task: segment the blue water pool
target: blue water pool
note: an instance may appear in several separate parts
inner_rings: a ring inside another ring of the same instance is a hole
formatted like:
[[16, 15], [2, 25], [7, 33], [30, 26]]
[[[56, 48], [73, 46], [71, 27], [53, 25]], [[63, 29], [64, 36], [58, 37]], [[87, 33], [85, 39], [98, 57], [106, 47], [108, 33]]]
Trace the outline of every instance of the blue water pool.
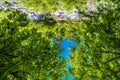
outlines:
[[[75, 46], [76, 44], [76, 43], [73, 39], [69, 39], [69, 41], [66, 37], [65, 39], [63, 39], [60, 45], [60, 48], [64, 48], [64, 51], [59, 54], [61, 57], [68, 59], [69, 57], [69, 53], [72, 51], [68, 48], [71, 46]], [[71, 75], [70, 71], [67, 77], [62, 77], [61, 80], [75, 80], [75, 78], [74, 77], [72, 73]], [[67, 70], [70, 68], [70, 62], [66, 63], [66, 66], [65, 66]]]
[[76, 45], [75, 41], [71, 39], [72, 40], [68, 40], [67, 38], [65, 39], [63, 39], [60, 45], [60, 48], [64, 48], [64, 51], [60, 53], [60, 56], [65, 58], [69, 58], [69, 53], [72, 51], [68, 48], [71, 46], [75, 46]]

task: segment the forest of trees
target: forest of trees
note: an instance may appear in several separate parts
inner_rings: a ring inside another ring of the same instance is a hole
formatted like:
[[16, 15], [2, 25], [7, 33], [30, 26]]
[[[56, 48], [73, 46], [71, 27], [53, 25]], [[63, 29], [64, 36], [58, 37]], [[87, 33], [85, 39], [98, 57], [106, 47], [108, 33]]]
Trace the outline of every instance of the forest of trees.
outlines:
[[[61, 76], [65, 76], [69, 73], [68, 72], [65, 67], [66, 64], [68, 60], [62, 60], [62, 59], [59, 55], [59, 53], [64, 50], [60, 48], [60, 44], [55, 42], [53, 44], [52, 42], [56, 37], [56, 36], [60, 38], [61, 40], [67, 37], [72, 37], [80, 47], [81, 48], [77, 48], [77, 46], [69, 48], [73, 51], [70, 54], [69, 61], [72, 63], [69, 70], [74, 75], [75, 79], [76, 80], [119, 80], [120, 78], [120, 12], [120, 1], [118, 0], [106, 0], [107, 4], [105, 5], [102, 4], [97, 7], [97, 11], [91, 11], [87, 14], [83, 9], [85, 4], [87, 0], [84, 1], [80, 0], [59, 0], [64, 2], [64, 5], [71, 4], [65, 8], [69, 9], [71, 5], [75, 4], [75, 6], [79, 11], [79, 15], [82, 15], [86, 17], [80, 21], [76, 22], [77, 21], [68, 21], [56, 22], [58, 21], [51, 22], [48, 16], [42, 21], [40, 22], [36, 21], [38, 22], [31, 21], [27, 19], [27, 15], [24, 13], [21, 14], [18, 10], [13, 10], [9, 11], [9, 15], [6, 11], [7, 16], [2, 19], [0, 19], [0, 80], [60, 80]], [[48, 4], [48, 6], [51, 6], [52, 4], [55, 0], [43, 0], [44, 4], [45, 5], [40, 5], [38, 6], [43, 6]], [[27, 0], [28, 4], [24, 4], [28, 6], [29, 2], [33, 2], [34, 5], [38, 5], [41, 0]], [[51, 9], [54, 9], [55, 4]], [[46, 7], [47, 10], [49, 7]], [[101, 0], [97, 0], [95, 1], [99, 1]], [[50, 4], [47, 3], [52, 3]], [[57, 4], [56, 7], [57, 9]], [[2, 12], [1, 10], [0, 13]]]

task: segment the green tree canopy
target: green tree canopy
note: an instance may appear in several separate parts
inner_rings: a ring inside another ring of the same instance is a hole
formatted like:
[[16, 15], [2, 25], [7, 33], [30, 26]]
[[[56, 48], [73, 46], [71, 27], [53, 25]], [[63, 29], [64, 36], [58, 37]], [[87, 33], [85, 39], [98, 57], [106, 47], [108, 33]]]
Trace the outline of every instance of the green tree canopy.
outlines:
[[[72, 64], [71, 63], [70, 71], [76, 78], [76, 80], [97, 80], [116, 80], [120, 79], [120, 24], [120, 4], [115, 2], [118, 0], [114, 1], [110, 0], [109, 3], [105, 4], [101, 4], [97, 7], [97, 11], [91, 11], [87, 14], [82, 8], [81, 10], [80, 1], [82, 5], [82, 1], [76, 0], [70, 2], [70, 0], [66, 0], [68, 1], [63, 1], [65, 5], [70, 4], [69, 6], [76, 3], [78, 3], [74, 6], [79, 10], [79, 14], [83, 16], [85, 18], [78, 22], [70, 21], [56, 22], [55, 23], [53, 19], [53, 25], [51, 21], [51, 16], [45, 17], [45, 21], [44, 19], [43, 22], [33, 22], [26, 19], [26, 14], [20, 14], [19, 11], [14, 11], [10, 13], [7, 18], [3, 19], [0, 23], [0, 76], [1, 80], [14, 80], [12, 79], [21, 80], [42, 80], [47, 79], [56, 80], [60, 80], [61, 76], [64, 76], [68, 74], [68, 73], [64, 67], [65, 67], [66, 60], [61, 60], [61, 57], [57, 54], [62, 50], [59, 50], [59, 45], [58, 43], [52, 44], [51, 42], [56, 36], [62, 39], [66, 37], [73, 37], [76, 42], [80, 47], [76, 46], [70, 50], [72, 50], [69, 60]], [[43, 4], [47, 6], [51, 6], [52, 5], [54, 1], [53, 0], [49, 1], [43, 0], [45, 1], [41, 1], [41, 4]], [[34, 5], [40, 2], [35, 0], [30, 0], [32, 1]], [[46, 7], [47, 10], [48, 9], [50, 7]], [[30, 2], [29, 0], [27, 4]], [[47, 4], [50, 3], [52, 4]], [[64, 72], [66, 73], [61, 73]]]
[[74, 63], [70, 70], [73, 72], [77, 79], [86, 80], [91, 80], [95, 79], [100, 80], [116, 80], [120, 79], [120, 41], [120, 9], [119, 4], [115, 4], [111, 2], [105, 6], [106, 5], [101, 4], [98, 8], [96, 12], [91, 11], [89, 14], [84, 13], [85, 17], [88, 17], [88, 19], [82, 21], [82, 26], [84, 30], [84, 33], [81, 28], [79, 31], [80, 33], [79, 36], [81, 36], [80, 34], [82, 34], [84, 40], [83, 42], [79, 42], [77, 37], [76, 41], [77, 40], [78, 41], [80, 45], [80, 49], [75, 50], [72, 54], [71, 52], [71, 62], [73, 62]]
[[[1, 19], [0, 26], [0, 79], [3, 80], [11, 80], [15, 79], [20, 80], [26, 80], [31, 79], [29, 80], [48, 79], [57, 79], [61, 78], [59, 76], [67, 74], [66, 70], [64, 68], [65, 64], [65, 60], [60, 62], [61, 59], [58, 53], [60, 52], [59, 45], [60, 44], [51, 44], [51, 43], [48, 38], [47, 40], [44, 36], [43, 38], [42, 35], [39, 31], [38, 33], [36, 28], [28, 29], [26, 28], [29, 23], [29, 20], [27, 20], [26, 15], [27, 14], [20, 14], [20, 12], [18, 11], [12, 11], [8, 16], [8, 17], [2, 20]], [[60, 73], [61, 69], [62, 70], [66, 72], [65, 74]], [[46, 77], [47, 75], [47, 79]]]

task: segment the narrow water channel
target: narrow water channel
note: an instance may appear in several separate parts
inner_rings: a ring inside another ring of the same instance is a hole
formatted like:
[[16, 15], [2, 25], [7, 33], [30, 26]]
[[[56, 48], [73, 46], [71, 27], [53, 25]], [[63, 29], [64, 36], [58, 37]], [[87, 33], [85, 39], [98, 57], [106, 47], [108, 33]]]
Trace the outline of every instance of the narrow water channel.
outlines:
[[[59, 54], [60, 56], [66, 59], [69, 59], [69, 53], [72, 51], [68, 48], [71, 46], [75, 46], [76, 45], [75, 41], [71, 39], [69, 41], [66, 37], [65, 39], [63, 39], [60, 45], [60, 48], [64, 48], [64, 51]], [[75, 79], [72, 73], [68, 72], [68, 73], [69, 73], [67, 77], [62, 77], [61, 80], [75, 80]], [[67, 62], [65, 68], [66, 66], [67, 71], [69, 71], [70, 66], [70, 62]]]

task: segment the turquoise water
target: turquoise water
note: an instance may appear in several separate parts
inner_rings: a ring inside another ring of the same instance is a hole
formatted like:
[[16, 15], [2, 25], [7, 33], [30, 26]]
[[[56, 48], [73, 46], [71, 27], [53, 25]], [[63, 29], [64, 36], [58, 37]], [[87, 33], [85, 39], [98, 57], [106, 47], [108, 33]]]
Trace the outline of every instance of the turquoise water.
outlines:
[[68, 48], [71, 46], [75, 46], [76, 45], [75, 41], [71, 39], [72, 40], [68, 40], [67, 38], [65, 39], [63, 39], [60, 45], [60, 48], [64, 48], [64, 51], [60, 53], [60, 56], [65, 58], [69, 58], [69, 53], [72, 51]]
[[[76, 42], [75, 41], [73, 38], [66, 38], [61, 41], [59, 37], [57, 37], [51, 42], [50, 46], [52, 47], [54, 43], [60, 43], [60, 48], [64, 49], [64, 51], [60, 53], [59, 52], [59, 56], [63, 57], [62, 58], [61, 60], [69, 59], [69, 56], [71, 51], [69, 47], [72, 47], [77, 46], [75, 48], [76, 50], [80, 48], [80, 44]], [[69, 62], [67, 62], [65, 67], [67, 70], [66, 71], [68, 72], [68, 76], [64, 77], [65, 76], [61, 76], [61, 80], [76, 80], [73, 74], [69, 72], [69, 70], [71, 63]], [[84, 48], [86, 48], [86, 53], [89, 54], [90, 52], [90, 48], [87, 47], [89, 46], [84, 45]], [[80, 43], [85, 41], [81, 38], [79, 40]], [[88, 63], [90, 62], [90, 59], [87, 59]], [[65, 72], [63, 71], [61, 70], [61, 72]]]
[[[76, 44], [76, 42], [72, 39], [68, 40], [66, 37], [65, 40], [64, 38], [60, 44], [60, 48], [64, 48], [64, 51], [59, 54], [60, 56], [66, 59], [70, 58], [69, 57], [69, 53], [72, 51], [68, 48], [71, 46], [75, 46]], [[75, 80], [75, 79], [72, 73], [69, 72], [70, 64], [70, 62], [66, 63], [66, 66], [65, 66], [68, 72], [69, 73], [67, 77], [61, 77], [61, 80]]]

